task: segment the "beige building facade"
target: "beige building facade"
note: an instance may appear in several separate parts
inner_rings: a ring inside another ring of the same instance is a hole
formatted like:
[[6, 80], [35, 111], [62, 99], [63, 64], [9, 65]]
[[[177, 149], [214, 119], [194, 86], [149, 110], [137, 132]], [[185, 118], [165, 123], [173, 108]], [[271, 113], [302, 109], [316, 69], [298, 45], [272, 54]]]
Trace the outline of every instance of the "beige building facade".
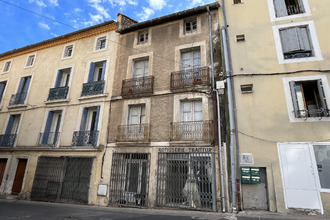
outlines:
[[330, 148], [330, 100], [329, 77], [330, 65], [329, 61], [330, 49], [327, 30], [329, 14], [326, 10], [330, 4], [325, 0], [316, 1], [304, 0], [285, 1], [281, 0], [254, 1], [234, 0], [225, 0], [223, 5], [227, 14], [229, 40], [231, 60], [231, 68], [234, 96], [234, 108], [237, 119], [235, 148], [236, 152], [236, 165], [238, 169], [236, 173], [236, 179], [241, 181], [238, 186], [237, 208], [242, 210], [257, 209], [288, 213], [296, 210], [326, 214], [330, 214], [330, 170], [329, 166]]
[[[122, 14], [118, 15], [118, 24], [119, 42], [114, 82], [111, 100], [108, 140], [105, 157], [104, 182], [108, 188], [108, 205], [115, 205], [135, 207], [165, 207], [212, 211], [218, 211], [220, 207], [220, 195], [218, 147], [215, 141], [217, 139], [214, 96], [212, 88], [210, 32], [209, 23], [211, 21], [212, 40], [215, 45], [219, 46], [219, 19], [217, 11], [219, 7], [218, 2], [138, 23]], [[221, 63], [218, 58], [215, 64], [217, 72]], [[218, 46], [213, 49], [220, 51]]]
[[25, 199], [59, 202], [98, 204], [98, 186], [100, 182], [103, 152], [107, 142], [107, 133], [110, 103], [117, 47], [116, 22], [110, 21], [58, 37], [4, 53], [0, 55], [0, 130], [0, 195], [6, 198], [17, 197]]

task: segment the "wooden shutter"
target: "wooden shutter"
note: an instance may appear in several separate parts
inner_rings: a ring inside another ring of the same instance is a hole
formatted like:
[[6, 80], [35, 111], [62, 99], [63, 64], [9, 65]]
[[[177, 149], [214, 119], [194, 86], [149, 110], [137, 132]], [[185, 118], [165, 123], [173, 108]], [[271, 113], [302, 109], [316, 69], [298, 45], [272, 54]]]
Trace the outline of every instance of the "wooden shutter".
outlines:
[[274, 5], [276, 17], [279, 17], [288, 16], [287, 8], [286, 5], [285, 0], [272, 0], [274, 1]]
[[10, 115], [9, 119], [5, 133], [6, 134], [11, 134], [12, 132], [14, 122], [15, 118], [15, 115]]
[[306, 51], [310, 51], [311, 50], [310, 41], [309, 39], [307, 27], [298, 27], [296, 28], [298, 40], [300, 48], [300, 50]]
[[81, 120], [80, 131], [85, 131], [86, 124], [88, 111], [88, 108], [84, 108], [83, 111], [82, 117]]
[[300, 50], [300, 47], [297, 35], [297, 30], [296, 32], [297, 27], [293, 28], [292, 28], [281, 30], [280, 31], [281, 41], [282, 45], [282, 49], [283, 53], [287, 53], [289, 52], [296, 51]]
[[291, 81], [292, 82], [289, 82], [291, 94], [293, 104], [294, 112], [295, 117], [298, 118], [299, 116], [299, 108], [298, 101], [296, 93], [295, 82]]
[[194, 116], [193, 121], [203, 121], [203, 112], [202, 101], [194, 101]]
[[182, 121], [193, 121], [192, 106], [192, 102], [182, 102]]
[[141, 60], [139, 61], [134, 61], [134, 69], [133, 78], [143, 77], [148, 75], [148, 71], [149, 67], [148, 62], [150, 61], [146, 60]]
[[141, 123], [140, 119], [141, 121], [141, 106], [130, 106], [129, 111], [129, 117], [128, 124], [139, 124]]
[[95, 126], [94, 124], [95, 130], [96, 132], [98, 129], [99, 118], [100, 110], [100, 106], [97, 106], [97, 111], [95, 121]]
[[1, 82], [0, 85], [0, 103], [6, 86], [6, 82]]
[[201, 66], [201, 57], [200, 52], [199, 50], [195, 50], [194, 52], [193, 50], [193, 68], [200, 68]]
[[318, 88], [320, 99], [321, 104], [322, 108], [326, 110], [326, 111], [324, 115], [325, 116], [329, 116], [328, 107], [326, 98], [324, 90], [323, 84], [321, 79], [318, 79], [317, 82]]
[[52, 111], [50, 111], [48, 115], [48, 116], [45, 127], [44, 134], [42, 140], [42, 144], [47, 144], [48, 142], [49, 133], [50, 131], [53, 119], [54, 112]]
[[92, 62], [90, 64], [90, 69], [88, 77], [88, 82], [92, 82], [93, 80], [93, 78], [95, 70], [95, 64], [96, 63]]
[[57, 88], [61, 86], [61, 82], [63, 75], [63, 71], [61, 70], [59, 70], [57, 76], [55, 86], [55, 88]]
[[193, 68], [192, 63], [192, 56], [193, 56], [192, 52], [185, 52], [181, 53], [181, 69], [184, 70], [192, 69]]
[[299, 11], [301, 13], [305, 13], [305, 10], [304, 5], [302, 0], [296, 0], [298, 1]]

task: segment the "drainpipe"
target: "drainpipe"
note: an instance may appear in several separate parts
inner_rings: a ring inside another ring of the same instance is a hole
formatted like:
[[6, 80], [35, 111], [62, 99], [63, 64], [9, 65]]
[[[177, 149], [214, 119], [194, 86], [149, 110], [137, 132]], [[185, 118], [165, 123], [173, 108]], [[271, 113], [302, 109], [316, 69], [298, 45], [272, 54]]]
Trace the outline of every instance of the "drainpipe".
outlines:
[[225, 203], [224, 180], [223, 163], [222, 152], [221, 145], [222, 147], [221, 134], [221, 125], [219, 97], [219, 95], [218, 91], [215, 87], [214, 70], [213, 50], [212, 30], [212, 20], [209, 8], [208, 6], [207, 9], [209, 17], [210, 47], [211, 66], [212, 80], [212, 90], [216, 93], [217, 107], [217, 124], [218, 130], [217, 128], [218, 136], [218, 145], [219, 157], [220, 177], [221, 200], [222, 208], [222, 212], [226, 212]]
[[[231, 174], [232, 196], [232, 205], [233, 211], [237, 210], [237, 197], [236, 174], [239, 172], [235, 168], [235, 152], [234, 145], [235, 133], [236, 135], [236, 152], [238, 157], [239, 152], [237, 135], [237, 131], [235, 128], [235, 119], [236, 115], [234, 114], [235, 104], [234, 99], [235, 101], [234, 90], [231, 89], [233, 85], [232, 78], [232, 71], [229, 40], [228, 31], [227, 27], [228, 27], [226, 15], [225, 4], [224, 0], [222, 0], [222, 8], [224, 20], [224, 28], [222, 28], [222, 34], [224, 50], [225, 66], [226, 75], [230, 77], [227, 78], [228, 105], [229, 111], [230, 135], [230, 150]], [[237, 161], [238, 163], [238, 159], [236, 157]]]

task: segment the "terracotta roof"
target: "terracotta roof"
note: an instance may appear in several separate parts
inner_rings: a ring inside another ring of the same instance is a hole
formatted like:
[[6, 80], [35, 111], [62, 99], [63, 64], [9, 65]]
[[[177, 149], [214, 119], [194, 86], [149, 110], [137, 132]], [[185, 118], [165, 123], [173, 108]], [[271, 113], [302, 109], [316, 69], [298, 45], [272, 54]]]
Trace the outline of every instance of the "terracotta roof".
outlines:
[[209, 10], [214, 10], [219, 9], [220, 5], [217, 1], [213, 3], [201, 6], [186, 10], [171, 14], [153, 19], [142, 22], [140, 22], [117, 30], [115, 31], [121, 34], [122, 34], [126, 33], [145, 28], [152, 26], [161, 24], [167, 22], [180, 19], [198, 14], [202, 13], [207, 12], [207, 8], [209, 7]]

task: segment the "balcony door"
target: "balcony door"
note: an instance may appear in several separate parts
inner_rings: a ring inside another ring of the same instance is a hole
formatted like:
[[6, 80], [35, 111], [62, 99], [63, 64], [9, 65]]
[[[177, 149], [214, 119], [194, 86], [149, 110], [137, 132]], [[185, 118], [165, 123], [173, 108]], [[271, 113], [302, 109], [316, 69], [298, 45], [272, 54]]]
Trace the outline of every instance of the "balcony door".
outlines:
[[133, 74], [133, 78], [136, 78], [148, 76], [149, 65], [149, 61], [148, 59], [144, 59], [142, 60], [138, 60], [134, 61], [134, 67]]
[[144, 128], [142, 124], [146, 123], [145, 122], [145, 105], [134, 105], [129, 107], [128, 121], [127, 125], [128, 124], [126, 131], [125, 131], [127, 140], [128, 139], [137, 140], [143, 139], [144, 135]]
[[45, 129], [42, 140], [42, 144], [44, 144], [54, 146], [56, 145], [57, 139], [59, 135], [59, 132], [62, 115], [62, 111], [50, 111], [48, 116], [46, 124]]
[[201, 66], [201, 56], [199, 48], [198, 50], [186, 51], [181, 53], [181, 69], [184, 70], [200, 68]]
[[188, 101], [182, 102], [181, 107], [181, 119], [182, 123], [179, 129], [179, 131], [181, 134], [181, 138], [185, 140], [200, 139], [202, 138], [203, 132], [203, 112], [202, 101], [200, 100], [194, 100], [192, 101]]

